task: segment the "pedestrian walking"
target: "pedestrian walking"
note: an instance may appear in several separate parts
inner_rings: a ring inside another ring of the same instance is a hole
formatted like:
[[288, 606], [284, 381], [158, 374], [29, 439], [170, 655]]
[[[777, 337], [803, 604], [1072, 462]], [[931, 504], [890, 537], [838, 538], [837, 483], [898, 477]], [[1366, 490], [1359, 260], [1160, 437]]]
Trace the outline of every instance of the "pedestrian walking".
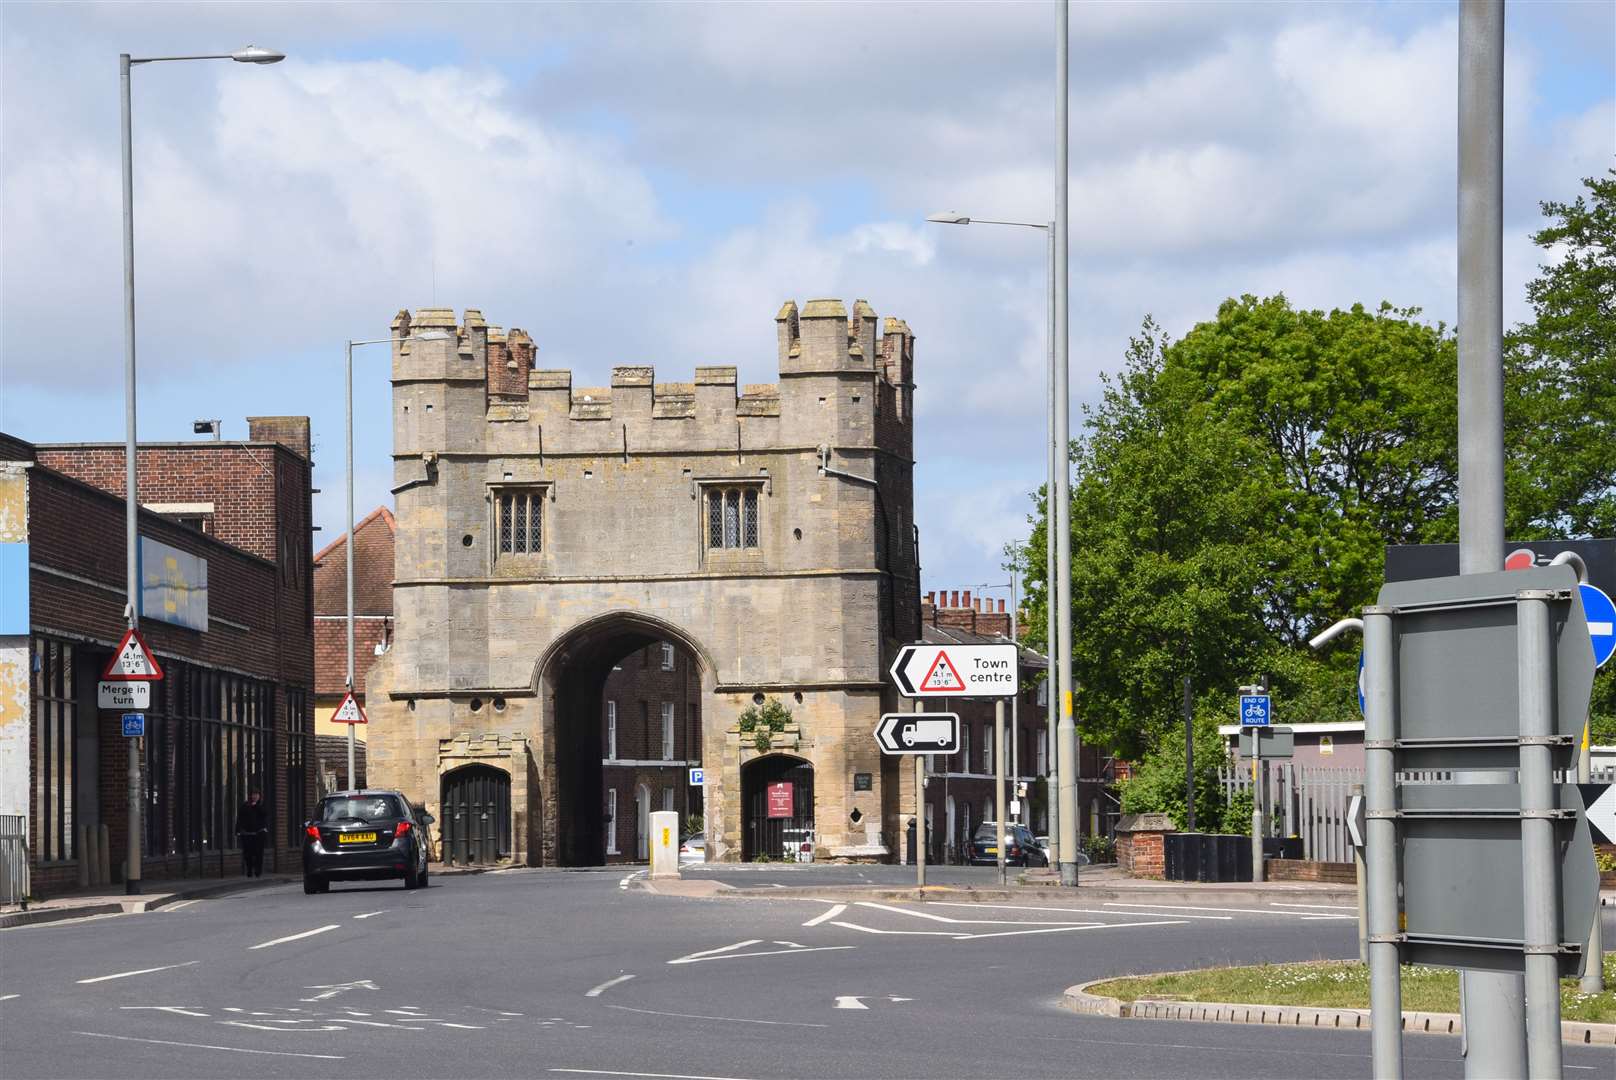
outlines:
[[243, 874], [250, 877], [262, 876], [263, 854], [269, 826], [268, 810], [262, 802], [262, 793], [254, 788], [238, 811], [236, 828], [242, 852]]

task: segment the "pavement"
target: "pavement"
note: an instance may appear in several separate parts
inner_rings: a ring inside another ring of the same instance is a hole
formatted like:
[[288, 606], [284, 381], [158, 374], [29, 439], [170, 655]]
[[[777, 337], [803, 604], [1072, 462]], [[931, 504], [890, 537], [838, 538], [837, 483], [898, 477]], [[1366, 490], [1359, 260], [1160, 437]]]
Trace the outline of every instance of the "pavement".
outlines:
[[[782, 896], [777, 872], [731, 871], [707, 882], [716, 887], [750, 872], [760, 891], [731, 889], [724, 900], [655, 895], [634, 887], [638, 867], [586, 873], [520, 870], [432, 878], [431, 888], [407, 892], [392, 883], [337, 885], [325, 896], [270, 886], [182, 901], [145, 913], [0, 930], [0, 1056], [6, 1077], [422, 1077], [699, 1077], [705, 1080], [783, 1080], [788, 1077], [1060, 1077], [1357, 1078], [1370, 1072], [1367, 1033], [1082, 1017], [1059, 1008], [1066, 987], [1105, 976], [1225, 964], [1344, 957], [1355, 953], [1355, 914], [1318, 894], [1272, 893], [1263, 904], [1179, 903], [1164, 892], [1118, 901], [1084, 891], [1061, 902], [948, 897], [915, 902]], [[1408, 1077], [1462, 1077], [1458, 1039], [1410, 1034], [1404, 1038]], [[1566, 1047], [1567, 1077], [1612, 1075], [1616, 1054], [1610, 1048]], [[788, 879], [804, 890], [846, 884], [842, 868], [807, 869]]]

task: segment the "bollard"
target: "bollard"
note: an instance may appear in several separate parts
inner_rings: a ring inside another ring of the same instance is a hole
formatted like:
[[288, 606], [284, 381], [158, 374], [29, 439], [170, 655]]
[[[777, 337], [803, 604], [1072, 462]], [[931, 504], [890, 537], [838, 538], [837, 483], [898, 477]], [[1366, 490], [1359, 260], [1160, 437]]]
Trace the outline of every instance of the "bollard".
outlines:
[[90, 837], [90, 828], [80, 825], [77, 830], [76, 836], [77, 882], [78, 887], [82, 889], [90, 885], [91, 870]]
[[105, 885], [111, 883], [110, 848], [110, 830], [108, 825], [104, 823], [98, 826], [99, 835], [96, 845], [98, 884]]
[[650, 877], [654, 879], [663, 878], [677, 878], [681, 877], [678, 854], [680, 841], [678, 824], [680, 815], [674, 811], [655, 811], [650, 814]]

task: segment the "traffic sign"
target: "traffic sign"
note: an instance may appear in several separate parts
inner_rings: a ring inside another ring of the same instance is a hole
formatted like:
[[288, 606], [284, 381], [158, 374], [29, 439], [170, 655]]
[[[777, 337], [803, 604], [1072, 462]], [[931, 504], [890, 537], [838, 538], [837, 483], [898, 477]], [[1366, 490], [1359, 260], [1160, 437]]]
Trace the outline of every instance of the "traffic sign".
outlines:
[[700, 767], [689, 768], [688, 782], [690, 786], [704, 786], [704, 769]]
[[953, 713], [915, 713], [884, 713], [875, 732], [876, 739], [883, 753], [888, 755], [951, 754], [960, 750], [960, 724], [958, 715]]
[[122, 733], [124, 737], [143, 737], [145, 733], [144, 714], [136, 712], [122, 714]]
[[1241, 725], [1247, 727], [1265, 727], [1271, 725], [1271, 697], [1267, 694], [1244, 694], [1239, 699]]
[[1583, 801], [1586, 817], [1595, 843], [1616, 844], [1616, 785], [1591, 783], [1577, 785]]
[[1018, 691], [1018, 651], [1016, 645], [940, 645], [910, 644], [900, 650], [889, 671], [902, 696], [914, 698], [937, 696], [973, 697], [1015, 697]]
[[331, 723], [366, 724], [368, 719], [350, 690], [346, 695], [331, 717]]
[[1596, 668], [1607, 662], [1616, 651], [1616, 604], [1601, 588], [1583, 582], [1579, 587], [1592, 645]]
[[151, 683], [146, 681], [139, 682], [117, 681], [102, 681], [97, 683], [97, 705], [99, 709], [112, 711], [143, 710], [150, 708]]
[[164, 678], [163, 671], [138, 631], [131, 627], [124, 634], [101, 676], [104, 681], [158, 681]]
[[1357, 701], [1360, 714], [1364, 714], [1366, 705], [1365, 686], [1365, 661], [1362, 651], [1360, 653], [1357, 682]]
[[1351, 844], [1354, 848], [1363, 849], [1366, 845], [1366, 803], [1365, 796], [1361, 794], [1354, 794], [1349, 796], [1345, 822]]
[[[1250, 759], [1255, 756], [1265, 759], [1290, 759], [1294, 757], [1294, 731], [1291, 727], [1271, 726], [1253, 726], [1240, 730], [1238, 752], [1240, 757]], [[1260, 749], [1260, 753], [1253, 752]]]

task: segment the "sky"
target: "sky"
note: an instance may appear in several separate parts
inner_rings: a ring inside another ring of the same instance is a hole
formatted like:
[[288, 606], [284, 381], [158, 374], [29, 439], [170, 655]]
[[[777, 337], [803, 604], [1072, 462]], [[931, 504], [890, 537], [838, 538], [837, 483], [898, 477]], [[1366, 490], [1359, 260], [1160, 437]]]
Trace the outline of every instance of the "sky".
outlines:
[[[9, 0], [0, 26], [0, 429], [32, 441], [121, 441], [124, 435], [117, 57], [229, 52], [252, 42], [288, 54], [278, 66], [204, 62], [143, 65], [133, 70], [139, 432], [143, 440], [192, 439], [192, 420], [221, 417], [225, 439], [246, 438], [245, 415], [312, 416], [319, 548], [343, 532], [343, 342], [384, 337], [399, 308], [479, 308], [491, 324], [527, 329], [539, 347], [538, 367], [573, 369], [575, 385], [606, 385], [612, 365], [654, 364], [660, 381], [686, 381], [697, 364], [736, 364], [742, 383], [775, 380], [775, 313], [786, 299], [866, 298], [880, 315], [904, 317], [916, 335], [916, 506], [927, 590], [1006, 581], [1004, 544], [1023, 537], [1045, 466], [1046, 246], [1036, 230], [926, 224], [931, 211], [1042, 223], [1054, 215], [1054, 5], [1041, 3], [662, 3], [36, 4]], [[1296, 305], [1324, 309], [1390, 301], [1452, 325], [1455, 311], [1457, 5], [1450, 3], [1116, 3], [1071, 5], [1070, 342], [1073, 430], [1147, 314], [1176, 338], [1235, 295], [1285, 293]], [[1510, 3], [1505, 85], [1505, 319], [1527, 318], [1524, 287], [1538, 267], [1539, 200], [1567, 200], [1616, 161], [1616, 4]], [[356, 350], [357, 515], [390, 501], [390, 391], [385, 347]]]

